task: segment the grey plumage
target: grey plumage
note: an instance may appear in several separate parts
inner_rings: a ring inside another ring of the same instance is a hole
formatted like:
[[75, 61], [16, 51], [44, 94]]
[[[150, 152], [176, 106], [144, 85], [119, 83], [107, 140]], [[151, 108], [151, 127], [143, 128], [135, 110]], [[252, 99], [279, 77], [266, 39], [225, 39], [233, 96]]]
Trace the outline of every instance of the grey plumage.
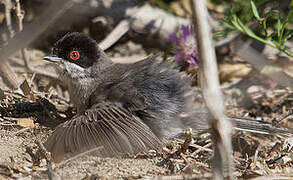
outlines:
[[[153, 131], [160, 139], [174, 135], [184, 128], [182, 123], [178, 119], [179, 113], [188, 113], [191, 109], [191, 105], [193, 102], [189, 79], [180, 75], [178, 70], [171, 68], [169, 63], [159, 61], [158, 56], [151, 56], [141, 61], [131, 64], [115, 64], [106, 56], [102, 50], [97, 47], [93, 40], [82, 34], [76, 33], [72, 33], [67, 35], [56, 43], [55, 50], [60, 58], [67, 59], [66, 52], [73, 50], [79, 50], [84, 58], [79, 61], [83, 64], [91, 64], [87, 67], [81, 67], [77, 63], [65, 60], [59, 64], [58, 71], [60, 76], [63, 80], [68, 85], [71, 99], [77, 108], [79, 115], [87, 109], [94, 105], [104, 101], [120, 103], [124, 107], [143, 120]], [[90, 50], [94, 44], [98, 51]], [[93, 61], [93, 63], [83, 63], [83, 61]], [[95, 57], [90, 53], [98, 53]]]
[[[77, 109], [79, 115], [67, 122], [58, 126], [52, 135], [45, 144], [47, 148], [53, 155], [56, 159], [60, 160], [63, 154], [82, 151], [100, 145], [104, 145], [107, 152], [121, 152], [133, 154], [139, 151], [145, 151], [146, 147], [151, 148], [158, 148], [158, 145], [168, 138], [174, 136], [179, 133], [185, 128], [180, 118], [180, 114], [190, 113], [193, 101], [190, 84], [190, 80], [186, 76], [182, 76], [176, 69], [171, 68], [169, 63], [159, 61], [158, 56], [151, 56], [139, 62], [131, 64], [114, 64], [97, 45], [97, 43], [89, 37], [79, 33], [72, 33], [66, 35], [56, 43], [53, 52], [56, 57], [60, 58], [57, 67], [57, 71], [60, 77], [68, 86], [71, 99]], [[112, 106], [113, 110], [117, 113], [123, 112], [127, 121], [121, 120], [124, 118], [110, 118], [115, 116], [111, 110], [106, 112], [107, 116], [96, 116], [96, 114], [103, 110], [105, 101], [108, 104], [107, 109]], [[70, 53], [74, 51], [78, 51], [80, 55], [80, 59], [74, 61], [70, 59]], [[126, 128], [131, 121], [134, 129], [142, 129], [135, 134], [130, 128]], [[101, 122], [108, 124], [108, 129], [103, 133], [105, 126], [101, 126]], [[113, 127], [123, 125], [117, 130], [118, 134], [113, 132]], [[105, 141], [101, 139], [109, 136], [113, 137]], [[107, 155], [121, 154], [119, 153], [103, 153]], [[150, 139], [153, 141], [147, 141], [144, 139]], [[48, 57], [44, 59], [51, 60]]]
[[[57, 60], [57, 71], [63, 82], [67, 84], [71, 99], [78, 111], [78, 115], [72, 119], [58, 126], [51, 137], [50, 136], [44, 146], [52, 153], [55, 161], [60, 161], [66, 153], [75, 154], [101, 145], [105, 149], [101, 151], [101, 155], [106, 156], [117, 156], [125, 154], [134, 154], [140, 152], [144, 152], [150, 149], [156, 149], [161, 146], [166, 139], [173, 137], [181, 133], [185, 129], [189, 127], [193, 127], [195, 134], [209, 130], [208, 115], [207, 110], [194, 110], [193, 107], [194, 96], [191, 91], [190, 80], [187, 76], [182, 76], [177, 70], [172, 68], [168, 62], [163, 62], [159, 61], [159, 56], [151, 56], [141, 61], [131, 64], [114, 64], [99, 47], [95, 41], [87, 36], [80, 33], [71, 33], [66, 35], [55, 44], [53, 53], [54, 57], [45, 57], [46, 60]], [[235, 119], [236, 125], [240, 126], [247, 129], [252, 128], [248, 121], [242, 121]], [[253, 128], [261, 130], [266, 126], [254, 123]]]

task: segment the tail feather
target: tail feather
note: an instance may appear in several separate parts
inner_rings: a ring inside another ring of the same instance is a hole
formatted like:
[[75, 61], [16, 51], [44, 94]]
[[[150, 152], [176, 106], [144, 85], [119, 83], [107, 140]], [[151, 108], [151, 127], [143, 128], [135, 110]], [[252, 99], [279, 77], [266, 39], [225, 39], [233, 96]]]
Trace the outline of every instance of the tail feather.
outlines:
[[293, 129], [281, 127], [277, 127], [272, 125], [271, 123], [261, 120], [257, 120], [241, 118], [233, 117], [227, 117], [234, 123], [234, 127], [236, 130], [247, 131], [262, 134], [273, 135], [277, 134], [282, 135], [292, 135], [293, 133]]
[[[272, 135], [284, 135], [288, 136], [293, 135], [293, 129], [290, 128], [280, 127], [275, 126], [268, 122], [261, 120], [250, 119], [246, 118], [232, 117], [228, 117], [228, 118], [232, 123], [235, 130], [245, 131], [250, 132], [261, 134]], [[185, 118], [183, 121], [185, 125], [185, 127], [190, 127], [194, 129], [195, 136], [196, 135], [204, 132], [208, 132], [210, 129], [209, 123], [209, 119], [210, 119], [208, 111], [205, 109], [198, 109], [194, 111], [193, 111], [190, 116], [184, 117]]]

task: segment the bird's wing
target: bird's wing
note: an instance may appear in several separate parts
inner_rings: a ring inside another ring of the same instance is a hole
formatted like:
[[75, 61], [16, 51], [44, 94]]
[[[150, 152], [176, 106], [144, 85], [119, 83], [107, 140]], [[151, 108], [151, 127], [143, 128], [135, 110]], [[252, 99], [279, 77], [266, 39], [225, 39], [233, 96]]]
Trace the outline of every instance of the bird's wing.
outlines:
[[61, 161], [67, 154], [73, 155], [98, 147], [102, 147], [99, 154], [102, 156], [119, 156], [129, 154], [135, 154], [139, 152], [145, 152], [150, 149], [157, 149], [162, 145], [161, 141], [153, 134], [149, 127], [142, 122], [139, 118], [131, 114], [125, 109], [114, 103], [102, 103], [95, 105], [90, 109], [86, 111], [84, 115], [75, 116], [74, 118], [59, 125], [44, 144], [48, 151], [52, 153], [53, 160], [57, 162]]
[[[107, 93], [107, 97], [109, 101], [118, 102], [122, 103], [123, 107], [124, 107], [132, 111], [142, 111], [151, 106], [151, 99], [158, 95], [160, 90], [158, 84], [163, 85], [164, 83], [164, 79], [160, 79], [160, 70], [165, 69], [172, 71], [169, 63], [164, 62], [160, 61], [161, 53], [157, 53], [159, 54], [151, 55], [140, 61], [126, 65], [124, 64], [115, 66], [115, 72], [119, 71], [117, 69], [126, 69], [121, 75], [119, 81], [116, 83], [110, 84], [106, 90], [108, 94]], [[152, 87], [150, 87], [151, 82], [147, 82], [150, 81], [154, 82]]]

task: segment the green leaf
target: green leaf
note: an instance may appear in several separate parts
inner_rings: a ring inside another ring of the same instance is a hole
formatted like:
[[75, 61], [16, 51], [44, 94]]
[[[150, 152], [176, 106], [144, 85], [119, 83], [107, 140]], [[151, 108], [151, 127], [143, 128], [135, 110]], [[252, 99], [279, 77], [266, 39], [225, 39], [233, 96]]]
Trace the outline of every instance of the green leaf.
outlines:
[[253, 0], [250, 1], [252, 10], [254, 15], [256, 19], [260, 21], [261, 19], [258, 12], [257, 8]]
[[282, 25], [282, 24], [279, 18], [278, 17], [277, 26], [277, 35], [280, 42], [281, 33]]
[[293, 33], [293, 29], [288, 30], [285, 34], [284, 37], [285, 38], [283, 38], [285, 42], [292, 37]]
[[172, 10], [167, 3], [162, 0], [156, 0], [155, 2], [159, 8], [160, 7], [162, 9], [163, 9], [169, 12], [172, 12]]
[[239, 24], [239, 20], [241, 22], [239, 18], [234, 14], [233, 13], [231, 21], [235, 28], [242, 32], [243, 32], [243, 30], [241, 26]]
[[236, 20], [239, 26], [242, 30], [242, 32], [243, 32], [250, 36], [254, 36], [255, 35], [249, 28], [245, 26], [239, 18], [236, 19]]

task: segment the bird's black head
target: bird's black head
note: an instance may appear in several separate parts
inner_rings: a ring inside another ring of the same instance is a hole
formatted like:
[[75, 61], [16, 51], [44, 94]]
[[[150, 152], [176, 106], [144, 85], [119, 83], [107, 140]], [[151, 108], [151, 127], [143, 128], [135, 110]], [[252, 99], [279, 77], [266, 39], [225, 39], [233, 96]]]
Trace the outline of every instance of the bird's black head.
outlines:
[[51, 57], [44, 57], [45, 60], [55, 61], [59, 61], [60, 60], [65, 61], [76, 64], [77, 65], [83, 68], [87, 68], [93, 65], [93, 63], [97, 62], [100, 58], [102, 51], [98, 46], [95, 40], [84, 34], [77, 32], [72, 32], [74, 33], [69, 33], [67, 34], [55, 43], [53, 50], [53, 56]]

